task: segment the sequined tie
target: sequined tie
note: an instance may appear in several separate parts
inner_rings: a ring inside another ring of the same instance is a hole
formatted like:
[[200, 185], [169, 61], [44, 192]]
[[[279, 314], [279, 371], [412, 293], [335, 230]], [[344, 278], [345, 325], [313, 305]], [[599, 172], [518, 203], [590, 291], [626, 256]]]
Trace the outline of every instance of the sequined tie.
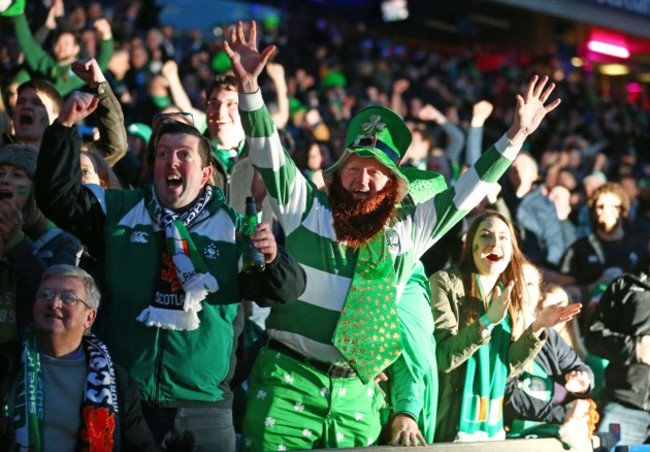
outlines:
[[385, 229], [359, 248], [355, 271], [351, 285], [333, 335], [333, 344], [356, 371], [362, 381], [368, 382], [396, 360], [402, 349], [402, 341], [396, 305], [396, 278], [392, 259], [388, 251]]

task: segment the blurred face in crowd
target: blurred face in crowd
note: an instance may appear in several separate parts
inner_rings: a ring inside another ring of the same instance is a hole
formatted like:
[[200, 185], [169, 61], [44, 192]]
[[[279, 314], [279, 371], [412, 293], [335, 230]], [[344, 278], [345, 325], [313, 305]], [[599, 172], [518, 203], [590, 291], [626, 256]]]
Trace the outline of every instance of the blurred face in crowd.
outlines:
[[525, 284], [527, 297], [526, 300], [525, 310], [527, 318], [531, 319], [535, 319], [538, 304], [541, 298], [541, 292], [540, 288], [541, 282], [541, 276], [538, 270], [532, 265], [527, 263], [522, 266], [524, 282]]
[[320, 147], [318, 143], [312, 143], [308, 151], [308, 158], [307, 165], [310, 170], [318, 170], [322, 168], [323, 163], [323, 159]]
[[[58, 340], [64, 340], [71, 344], [80, 344], [84, 333], [91, 327], [96, 315], [96, 310], [85, 305], [87, 295], [83, 282], [79, 279], [71, 277], [51, 277], [42, 282], [37, 293], [33, 311], [34, 324], [39, 338], [56, 336]], [[62, 301], [61, 297], [68, 300], [67, 304]]]
[[212, 174], [212, 169], [210, 165], [204, 167], [198, 150], [200, 138], [190, 135], [182, 134], [165, 134], [160, 137], [157, 144], [154, 162], [154, 185], [159, 202], [165, 207], [174, 210], [181, 210], [191, 204], [199, 195]]
[[615, 193], [602, 193], [597, 199], [594, 205], [594, 213], [598, 230], [607, 234], [613, 232], [618, 227], [621, 220], [621, 200]]
[[102, 185], [100, 178], [98, 174], [92, 161], [85, 153], [81, 152], [80, 155], [80, 165], [82, 176], [81, 184], [91, 184]]
[[55, 43], [53, 53], [58, 63], [66, 63], [71, 62], [76, 59], [80, 51], [80, 46], [76, 43], [74, 35], [71, 33], [61, 33]]
[[18, 97], [13, 117], [13, 125], [17, 142], [25, 142], [40, 141], [44, 132], [46, 127], [50, 125], [56, 117], [54, 110], [55, 106], [54, 102], [46, 95], [29, 88], [23, 89]]
[[536, 181], [538, 177], [538, 170], [537, 165], [533, 158], [526, 154], [519, 154], [514, 161], [508, 173], [510, 180], [515, 187], [519, 187], [523, 185], [529, 185]]
[[221, 144], [228, 146], [232, 143], [238, 143], [244, 139], [244, 133], [239, 113], [238, 107], [239, 101], [237, 92], [223, 89], [215, 89], [211, 94], [206, 105], [206, 111], [208, 126], [208, 130], [210, 137], [217, 139]]
[[342, 187], [352, 194], [354, 198], [364, 199], [377, 193], [385, 187], [391, 176], [391, 171], [373, 157], [361, 157], [355, 154], [351, 154], [344, 163], [339, 173]]
[[25, 170], [10, 164], [0, 165], [0, 198], [10, 200], [21, 211], [26, 204], [33, 186], [33, 182]]
[[7, 87], [7, 102], [8, 106], [12, 109], [14, 108], [17, 102], [18, 96], [18, 88], [19, 84], [14, 82]]
[[558, 185], [551, 189], [549, 193], [548, 198], [554, 203], [559, 220], [566, 220], [571, 212], [571, 194], [568, 189], [562, 186]]
[[493, 217], [489, 217], [481, 221], [476, 233], [471, 243], [473, 256], [475, 265], [479, 274], [486, 275], [499, 275], [506, 269], [510, 262], [513, 253], [512, 246], [512, 239], [510, 229], [507, 224], [498, 218]]

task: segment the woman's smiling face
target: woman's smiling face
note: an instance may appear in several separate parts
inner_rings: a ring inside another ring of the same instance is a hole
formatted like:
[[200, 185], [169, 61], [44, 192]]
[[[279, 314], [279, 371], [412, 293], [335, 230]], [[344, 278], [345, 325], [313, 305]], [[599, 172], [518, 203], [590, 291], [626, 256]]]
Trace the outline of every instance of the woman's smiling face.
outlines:
[[481, 221], [471, 245], [475, 265], [479, 274], [487, 275], [501, 274], [509, 265], [512, 254], [512, 239], [510, 230], [507, 224], [500, 219], [495, 217], [490, 217]]

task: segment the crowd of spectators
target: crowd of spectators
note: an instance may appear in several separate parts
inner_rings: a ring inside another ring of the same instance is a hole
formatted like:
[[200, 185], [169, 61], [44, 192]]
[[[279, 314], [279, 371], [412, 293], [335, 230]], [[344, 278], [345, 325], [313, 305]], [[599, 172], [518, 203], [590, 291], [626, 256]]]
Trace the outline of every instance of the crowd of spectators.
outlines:
[[[519, 237], [519, 249], [531, 265], [536, 292], [533, 307], [519, 306], [531, 326], [555, 290], [562, 288], [566, 305], [581, 304], [583, 309], [564, 333], [550, 333], [547, 345], [535, 344], [539, 358], [506, 387], [506, 421], [514, 435], [538, 431], [534, 420], [559, 425], [576, 414], [575, 399], [591, 395], [605, 417], [601, 432], [634, 416], [636, 430], [649, 425], [650, 383], [639, 383], [650, 367], [649, 314], [641, 308], [620, 315], [612, 309], [631, 291], [647, 292], [650, 254], [650, 107], [646, 92], [631, 94], [605, 88], [600, 75], [587, 69], [569, 67], [553, 52], [541, 55], [475, 42], [460, 46], [411, 37], [390, 37], [352, 20], [295, 16], [286, 10], [281, 17], [271, 12], [258, 27], [259, 48], [277, 46], [259, 79], [261, 92], [284, 147], [303, 176], [318, 189], [328, 188], [326, 168], [341, 158], [348, 142], [346, 131], [353, 116], [370, 105], [389, 107], [402, 117], [413, 138], [399, 165], [439, 173], [445, 186], [453, 186], [518, 115], [512, 101], [534, 74], [548, 74], [555, 85], [553, 96], [563, 100], [526, 141], [523, 150], [486, 198], [421, 257], [424, 275], [438, 282], [449, 268], [462, 262], [463, 244], [472, 220], [482, 221], [488, 208]], [[252, 192], [281, 249], [286, 237], [273, 214], [263, 183], [253, 168], [239, 111], [238, 84], [227, 49], [228, 24], [210, 36], [198, 30], [180, 30], [159, 21], [160, 7], [152, 0], [92, 1], [13, 1], [0, 18], [0, 196], [9, 184], [20, 186], [20, 202], [15, 208], [0, 198], [0, 261], [4, 279], [0, 287], [0, 339], [5, 343], [25, 331], [28, 311], [45, 268], [54, 264], [82, 265], [95, 279], [100, 291], [110, 293], [108, 306], [129, 295], [122, 283], [105, 279], [104, 260], [126, 258], [108, 247], [117, 239], [105, 231], [125, 224], [102, 224], [113, 201], [126, 219], [139, 200], [117, 201], [113, 198], [57, 199], [56, 193], [39, 194], [35, 183], [49, 178], [37, 176], [35, 149], [69, 153], [76, 143], [52, 122], [70, 117], [82, 140], [79, 184], [95, 184], [103, 190], [137, 188], [159, 183], [154, 162], [159, 133], [192, 135], [181, 127], [170, 132], [169, 119], [195, 127], [210, 145], [211, 156], [207, 181], [221, 190], [234, 211], [244, 212], [244, 200]], [[238, 310], [214, 313], [219, 322], [234, 323], [225, 340], [239, 341], [237, 384], [247, 385], [241, 374], [257, 344], [264, 342], [264, 311], [244, 303], [246, 321]], [[144, 406], [153, 437], [137, 428], [139, 446], [173, 441], [169, 419], [162, 406]], [[131, 366], [146, 400], [160, 396], [143, 374], [148, 371], [127, 347], [114, 353]], [[540, 406], [530, 403], [521, 387], [534, 384], [541, 371], [557, 383]], [[623, 378], [640, 387], [647, 400], [633, 400], [615, 384]], [[304, 288], [298, 274], [294, 294], [269, 295], [270, 305], [298, 297]], [[54, 181], [62, 182], [66, 169], [40, 155]], [[648, 433], [622, 429], [626, 444], [642, 442]], [[283, 251], [271, 255], [289, 268], [294, 260]], [[117, 314], [109, 309], [96, 315], [107, 324]], [[260, 291], [241, 290], [248, 298], [260, 300]], [[129, 233], [147, 235], [134, 222]], [[235, 396], [235, 429], [241, 425]], [[170, 391], [169, 400], [182, 398], [183, 392]], [[434, 315], [445, 310], [433, 298]], [[439, 343], [447, 338], [442, 328], [435, 334]], [[49, 200], [50, 206], [37, 206], [35, 198]], [[125, 331], [102, 331], [108, 337]], [[283, 290], [269, 282], [270, 292]], [[607, 359], [617, 364], [605, 370]], [[624, 350], [623, 359], [612, 348]]]

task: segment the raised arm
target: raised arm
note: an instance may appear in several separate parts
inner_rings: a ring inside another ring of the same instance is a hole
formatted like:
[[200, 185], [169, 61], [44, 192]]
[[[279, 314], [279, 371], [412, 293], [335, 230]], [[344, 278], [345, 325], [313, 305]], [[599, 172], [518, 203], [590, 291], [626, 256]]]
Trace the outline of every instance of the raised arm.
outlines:
[[98, 104], [95, 115], [98, 120], [98, 128], [100, 132], [100, 138], [97, 144], [107, 162], [111, 167], [116, 163], [126, 154], [127, 146], [127, 137], [122, 108], [118, 100], [115, 96], [96, 60], [91, 58], [84, 58], [73, 63], [71, 68], [74, 73], [87, 84], [89, 88], [98, 98]]
[[473, 167], [463, 173], [454, 185], [428, 201], [417, 206], [416, 211], [416, 222], [425, 226], [418, 228], [415, 240], [417, 257], [419, 256], [459, 221], [484, 198], [486, 193], [498, 184], [499, 178], [503, 175], [518, 153], [526, 137], [536, 130], [545, 116], [560, 104], [559, 99], [546, 103], [555, 86], [546, 76], [541, 78], [536, 75], [531, 79], [523, 96], [517, 94], [514, 122], [503, 137], [482, 155]]
[[103, 257], [103, 224], [105, 216], [100, 200], [104, 193], [98, 193], [99, 198], [88, 188], [81, 185], [80, 154], [81, 139], [74, 124], [84, 119], [97, 108], [98, 99], [90, 93], [74, 92], [66, 101], [57, 119], [45, 131], [35, 174], [35, 196], [39, 207], [47, 217], [54, 221], [57, 225], [71, 232], [89, 246], [92, 254], [98, 258]]

